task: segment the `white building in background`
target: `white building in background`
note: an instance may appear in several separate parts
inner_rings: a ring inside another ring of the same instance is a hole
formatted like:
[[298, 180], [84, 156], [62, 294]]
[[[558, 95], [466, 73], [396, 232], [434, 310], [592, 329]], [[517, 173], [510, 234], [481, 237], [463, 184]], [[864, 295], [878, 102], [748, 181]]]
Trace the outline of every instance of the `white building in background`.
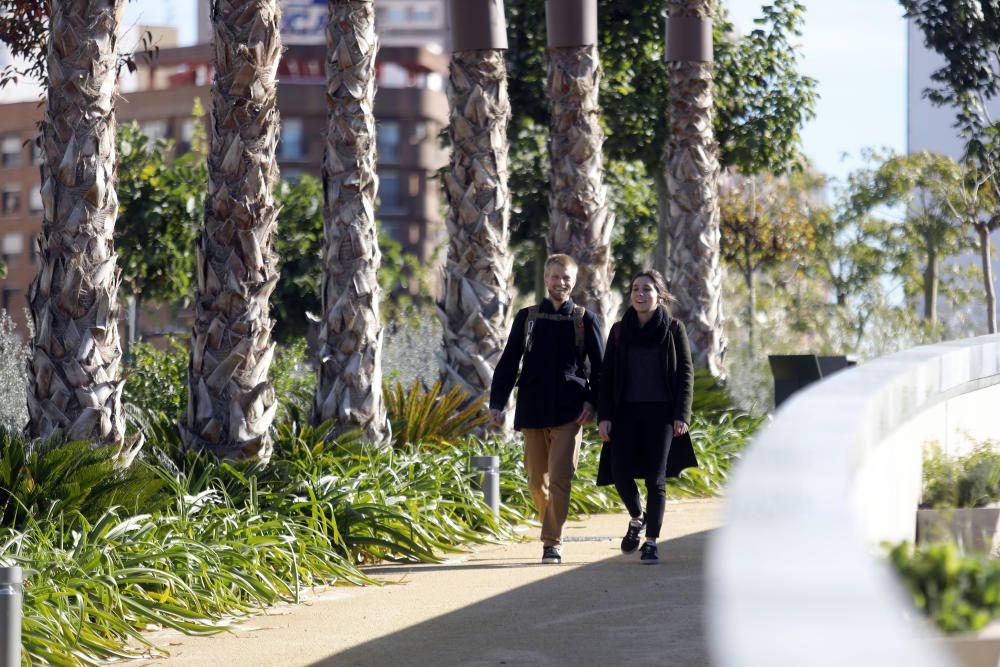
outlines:
[[[943, 56], [925, 47], [922, 33], [914, 20], [909, 20], [907, 31], [907, 152], [911, 154], [925, 150], [945, 154], [957, 159], [964, 153], [964, 144], [955, 126], [956, 109], [935, 106], [924, 95], [924, 91], [933, 84], [930, 75], [944, 64]], [[972, 302], [968, 318], [976, 333], [984, 333], [985, 310], [981, 298]], [[1000, 283], [997, 279], [1000, 272], [1000, 262], [995, 257], [992, 264], [994, 284], [998, 297], [998, 312], [1000, 312]], [[987, 105], [988, 112], [994, 121], [1000, 121], [1000, 98], [995, 98]], [[960, 258], [961, 263], [974, 266], [978, 269], [981, 260], [976, 252]], [[1000, 242], [1000, 233], [994, 233], [991, 238], [995, 256]], [[939, 303], [941, 317], [948, 317], [948, 310]], [[977, 285], [981, 285], [981, 274], [976, 274]]]

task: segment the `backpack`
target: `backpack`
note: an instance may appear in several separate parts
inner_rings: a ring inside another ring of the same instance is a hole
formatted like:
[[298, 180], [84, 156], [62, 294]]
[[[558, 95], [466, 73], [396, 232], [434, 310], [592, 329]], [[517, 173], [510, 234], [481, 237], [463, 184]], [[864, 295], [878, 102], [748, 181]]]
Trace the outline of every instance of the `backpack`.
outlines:
[[531, 351], [532, 347], [532, 336], [535, 323], [539, 319], [555, 321], [572, 321], [574, 325], [575, 341], [578, 352], [583, 353], [585, 349], [585, 343], [584, 336], [585, 332], [583, 318], [586, 311], [584, 307], [579, 305], [573, 305], [572, 315], [540, 313], [538, 305], [529, 306], [525, 326], [525, 343], [524, 347], [526, 352]]

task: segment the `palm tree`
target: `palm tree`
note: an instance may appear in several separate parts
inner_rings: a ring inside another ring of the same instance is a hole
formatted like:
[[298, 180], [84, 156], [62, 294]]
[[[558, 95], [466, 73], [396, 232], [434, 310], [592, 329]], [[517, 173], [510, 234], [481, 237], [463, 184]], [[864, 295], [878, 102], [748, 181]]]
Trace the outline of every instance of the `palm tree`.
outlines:
[[315, 423], [336, 419], [338, 430], [361, 427], [373, 445], [388, 444], [389, 432], [381, 379], [382, 329], [379, 314], [379, 286], [375, 277], [381, 261], [374, 216], [377, 187], [375, 125], [374, 121], [375, 63], [378, 41], [374, 28], [374, 8], [372, 0], [331, 0], [327, 30], [327, 143], [322, 167], [325, 194], [323, 311], [324, 315], [319, 334], [319, 370], [312, 417]]
[[667, 39], [667, 54], [669, 77], [669, 121], [672, 129], [666, 153], [666, 172], [669, 195], [669, 279], [671, 290], [677, 300], [674, 313], [686, 324], [696, 368], [706, 368], [714, 377], [723, 378], [726, 341], [723, 329], [722, 297], [722, 278], [718, 194], [719, 163], [718, 148], [713, 132], [713, 69], [711, 59], [711, 34], [712, 0], [668, 0], [667, 5], [671, 37], [684, 29], [688, 39]]
[[[604, 137], [600, 123], [599, 92], [601, 71], [596, 44], [596, 29], [589, 35], [586, 27], [596, 27], [596, 0], [549, 1], [545, 4], [548, 15], [547, 88], [551, 114], [550, 157], [551, 173], [549, 251], [571, 255], [579, 264], [579, 272], [573, 296], [574, 300], [597, 314], [606, 330], [613, 321], [619, 303], [612, 289], [611, 235], [614, 218], [608, 208], [606, 187], [603, 182], [602, 146]], [[585, 14], [592, 20], [571, 20]]]
[[221, 458], [255, 458], [267, 462], [273, 449], [269, 432], [278, 404], [267, 374], [274, 354], [268, 299], [278, 279], [271, 237], [278, 217], [272, 193], [277, 174], [275, 156], [279, 122], [276, 100], [276, 73], [281, 51], [279, 0], [213, 0], [212, 10], [215, 50], [208, 184], [204, 224], [198, 244], [198, 282], [189, 372], [189, 400], [182, 432], [187, 447], [210, 451]]
[[28, 293], [34, 328], [28, 390], [29, 430], [32, 436], [45, 437], [61, 429], [69, 439], [88, 439], [98, 444], [118, 444], [122, 461], [130, 462], [141, 446], [140, 439], [126, 444], [124, 414], [121, 400], [123, 381], [118, 374], [122, 353], [117, 324], [119, 275], [113, 241], [118, 202], [115, 186], [115, 112], [118, 28], [124, 0], [52, 0], [48, 50], [48, 98], [41, 133], [45, 157], [41, 171], [44, 218], [39, 243], [39, 271]]
[[448, 207], [445, 219], [449, 236], [448, 254], [445, 269], [443, 296], [438, 305], [444, 340], [439, 359], [444, 387], [457, 386], [474, 398], [489, 391], [494, 368], [503, 348], [511, 316], [512, 255], [510, 251], [507, 126], [511, 115], [507, 93], [506, 70], [503, 51], [506, 47], [502, 5], [495, 0], [451, 0], [453, 53], [451, 57], [448, 93], [450, 112], [451, 161], [444, 178]]

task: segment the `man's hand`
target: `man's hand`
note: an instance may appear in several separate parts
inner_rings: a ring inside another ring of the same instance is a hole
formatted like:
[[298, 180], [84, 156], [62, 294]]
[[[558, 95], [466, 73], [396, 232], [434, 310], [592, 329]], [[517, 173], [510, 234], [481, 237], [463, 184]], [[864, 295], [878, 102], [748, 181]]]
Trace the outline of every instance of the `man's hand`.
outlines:
[[584, 402], [582, 411], [576, 420], [577, 424], [583, 425], [594, 420], [594, 407], [588, 402]]
[[610, 420], [603, 420], [598, 423], [598, 427], [600, 438], [601, 436], [602, 441], [607, 442], [610, 440], [610, 436], [612, 424]]
[[684, 422], [679, 420], [675, 420], [673, 426], [673, 432], [674, 436], [679, 436], [683, 435], [688, 432], [689, 428], [688, 424]]
[[496, 428], [501, 428], [503, 425], [503, 411], [496, 409], [489, 409], [489, 420], [491, 425]]

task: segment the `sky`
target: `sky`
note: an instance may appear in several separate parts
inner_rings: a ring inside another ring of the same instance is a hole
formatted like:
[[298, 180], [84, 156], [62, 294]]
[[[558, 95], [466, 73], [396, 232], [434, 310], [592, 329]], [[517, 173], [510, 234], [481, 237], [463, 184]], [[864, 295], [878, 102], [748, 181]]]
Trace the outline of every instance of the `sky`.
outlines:
[[[821, 172], [842, 181], [849, 171], [862, 165], [859, 155], [863, 149], [887, 147], [902, 152], [906, 147], [906, 25], [898, 0], [805, 0], [806, 12], [802, 36], [797, 40], [801, 48], [801, 72], [818, 80], [819, 99], [816, 106], [816, 117], [802, 129], [803, 152]], [[195, 0], [133, 0], [127, 4], [125, 24], [173, 24], [178, 26], [180, 45], [193, 43], [196, 37]], [[760, 15], [761, 0], [724, 0], [734, 22], [744, 33], [754, 28], [753, 19]]]

